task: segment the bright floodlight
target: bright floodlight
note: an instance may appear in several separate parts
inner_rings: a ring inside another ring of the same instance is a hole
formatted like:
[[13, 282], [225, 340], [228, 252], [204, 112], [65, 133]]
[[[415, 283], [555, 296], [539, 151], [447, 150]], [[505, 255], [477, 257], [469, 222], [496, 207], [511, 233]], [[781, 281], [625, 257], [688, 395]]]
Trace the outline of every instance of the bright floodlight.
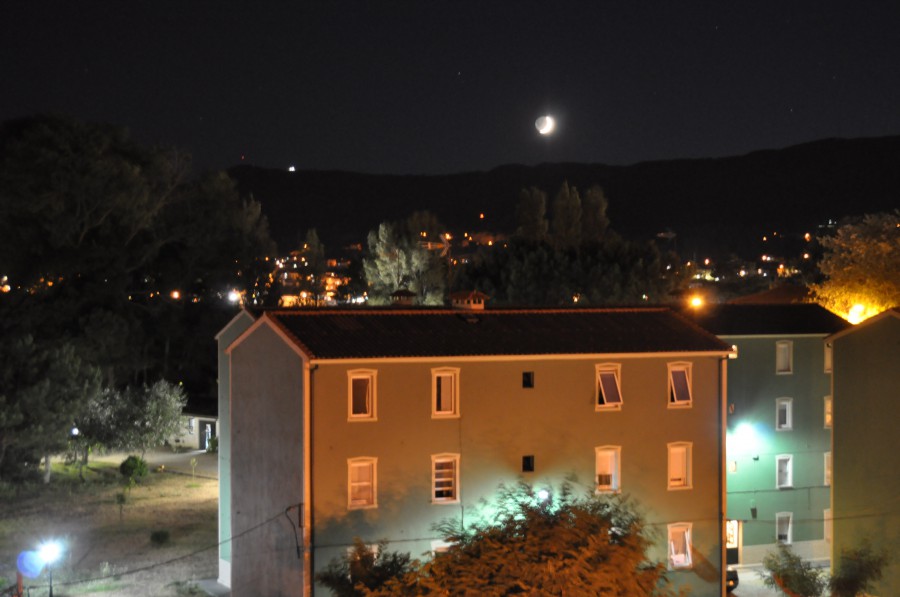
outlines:
[[542, 489], [537, 492], [537, 495], [539, 499], [544, 501], [548, 499], [550, 494], [549, 493], [546, 489]]
[[538, 118], [535, 122], [535, 126], [538, 132], [542, 135], [548, 135], [552, 133], [555, 129], [556, 124], [555, 119], [549, 115], [545, 115]]
[[228, 295], [228, 300], [233, 303], [236, 303], [240, 301], [241, 297], [239, 293], [235, 290], [232, 290]]
[[43, 543], [39, 546], [38, 553], [42, 561], [46, 564], [51, 564], [58, 560], [62, 552], [61, 544], [57, 541], [48, 541]]

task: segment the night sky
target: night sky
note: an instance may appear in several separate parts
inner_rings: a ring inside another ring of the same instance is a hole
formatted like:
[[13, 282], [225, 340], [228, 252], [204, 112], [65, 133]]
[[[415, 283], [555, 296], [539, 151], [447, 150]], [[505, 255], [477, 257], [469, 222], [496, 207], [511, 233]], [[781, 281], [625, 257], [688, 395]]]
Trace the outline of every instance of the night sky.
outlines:
[[[307, 0], [291, 2], [135, 2], [78, 0], [6, 2], [0, 22], [0, 120], [41, 113], [65, 113], [82, 119], [126, 125], [142, 143], [180, 146], [192, 153], [198, 168], [224, 168], [241, 162], [276, 168], [329, 169], [398, 174], [434, 174], [489, 169], [502, 164], [570, 161], [627, 164], [647, 160], [735, 155], [830, 137], [900, 135], [900, 1], [652, 2], [482, 0], [469, 2]], [[542, 138], [533, 123], [542, 113], [557, 117], [556, 134]]]

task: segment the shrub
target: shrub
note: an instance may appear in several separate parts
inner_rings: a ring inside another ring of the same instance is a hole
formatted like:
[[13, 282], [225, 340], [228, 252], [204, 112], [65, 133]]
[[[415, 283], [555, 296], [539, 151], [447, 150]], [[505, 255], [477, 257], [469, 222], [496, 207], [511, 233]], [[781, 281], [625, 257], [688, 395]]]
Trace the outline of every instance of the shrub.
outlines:
[[767, 554], [762, 561], [765, 572], [760, 573], [766, 586], [780, 591], [784, 594], [799, 597], [816, 597], [820, 596], [829, 583], [825, 571], [814, 567], [809, 563], [804, 561], [791, 550], [790, 546], [779, 543], [777, 552]]
[[126, 478], [131, 479], [135, 479], [143, 477], [148, 474], [148, 467], [146, 462], [142, 458], [132, 455], [130, 455], [121, 463], [119, 469], [121, 474]]
[[872, 584], [882, 577], [883, 570], [888, 562], [887, 556], [882, 552], [876, 553], [867, 542], [858, 548], [845, 549], [841, 551], [836, 574], [832, 578], [830, 584], [834, 597], [850, 597], [869, 592], [873, 589]]
[[315, 580], [327, 587], [338, 597], [355, 597], [367, 594], [361, 587], [371, 591], [381, 589], [389, 580], [401, 578], [411, 571], [413, 564], [409, 553], [390, 552], [386, 550], [387, 543], [381, 542], [373, 549], [357, 537], [352, 548], [340, 558], [332, 559], [327, 568], [315, 574]]
[[170, 532], [167, 530], [158, 530], [151, 532], [150, 539], [152, 544], [156, 546], [162, 546], [168, 544], [170, 540]]
[[208, 442], [206, 450], [207, 453], [217, 453], [218, 449], [218, 436], [215, 437], [211, 437]]

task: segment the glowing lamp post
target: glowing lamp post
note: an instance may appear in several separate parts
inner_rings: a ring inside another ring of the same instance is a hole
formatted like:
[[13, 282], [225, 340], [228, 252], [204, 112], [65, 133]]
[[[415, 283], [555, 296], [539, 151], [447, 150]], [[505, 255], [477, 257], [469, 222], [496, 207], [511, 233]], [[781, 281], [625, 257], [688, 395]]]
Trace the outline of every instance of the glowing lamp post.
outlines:
[[47, 541], [40, 545], [37, 553], [43, 563], [47, 567], [49, 578], [49, 597], [53, 597], [52, 564], [58, 560], [62, 552], [62, 547], [60, 543], [56, 541]]

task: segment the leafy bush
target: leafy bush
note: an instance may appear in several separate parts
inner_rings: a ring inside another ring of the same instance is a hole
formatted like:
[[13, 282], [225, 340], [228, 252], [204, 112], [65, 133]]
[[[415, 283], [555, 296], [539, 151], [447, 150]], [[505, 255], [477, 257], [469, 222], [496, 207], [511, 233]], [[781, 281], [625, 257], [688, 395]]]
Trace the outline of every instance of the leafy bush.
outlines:
[[208, 442], [206, 450], [207, 453], [217, 453], [218, 449], [218, 436], [215, 437], [211, 437]]
[[142, 458], [132, 455], [130, 455], [121, 463], [119, 469], [121, 474], [128, 479], [137, 479], [145, 476], [149, 473], [147, 463]]
[[151, 532], [150, 539], [152, 544], [156, 546], [162, 546], [168, 544], [170, 540], [170, 532], [167, 530], [157, 530]]
[[372, 548], [364, 543], [357, 537], [352, 548], [343, 557], [333, 559], [326, 569], [316, 574], [316, 581], [327, 587], [338, 597], [354, 597], [369, 594], [365, 591], [357, 588], [360, 584], [368, 590], [376, 590], [382, 588], [389, 580], [400, 579], [411, 571], [413, 564], [409, 553], [389, 552], [385, 549], [387, 543], [379, 543], [377, 548]]
[[779, 544], [777, 552], [767, 554], [762, 561], [765, 572], [760, 573], [764, 583], [767, 587], [777, 590], [786, 595], [800, 597], [819, 597], [828, 585], [828, 579], [824, 570], [816, 568], [796, 555], [788, 545]]
[[888, 559], [885, 553], [881, 552], [875, 553], [870, 544], [866, 542], [860, 548], [842, 549], [836, 573], [830, 581], [833, 597], [850, 597], [869, 592], [873, 589], [872, 584], [882, 577], [883, 569], [888, 565]]

